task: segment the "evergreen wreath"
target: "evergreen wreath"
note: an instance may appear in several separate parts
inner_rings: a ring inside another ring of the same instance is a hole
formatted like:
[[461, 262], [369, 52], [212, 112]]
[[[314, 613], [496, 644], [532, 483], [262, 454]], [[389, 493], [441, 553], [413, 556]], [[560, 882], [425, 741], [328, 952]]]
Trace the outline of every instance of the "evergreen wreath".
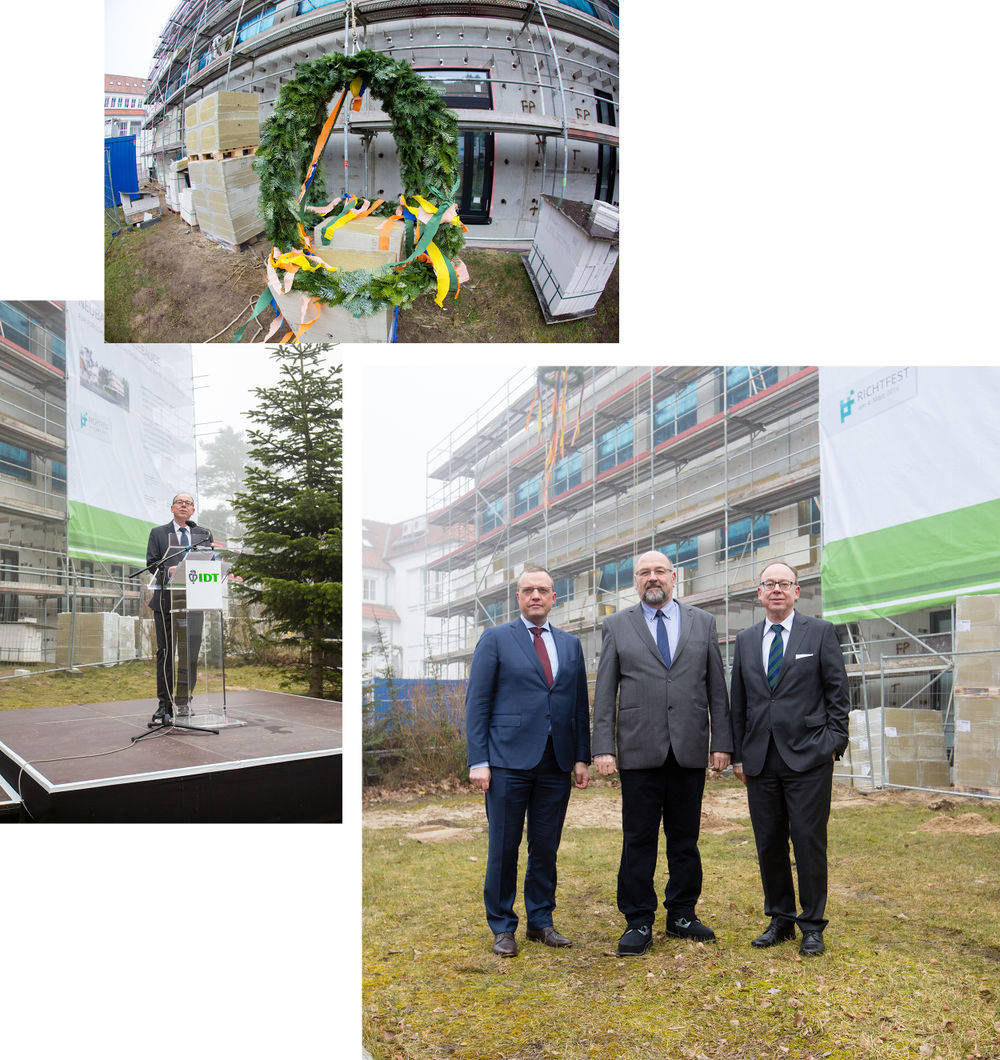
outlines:
[[[392, 124], [405, 199], [422, 199], [438, 209], [429, 220], [424, 210], [420, 244], [433, 238], [421, 261], [416, 258], [403, 266], [388, 264], [372, 270], [334, 271], [304, 267], [294, 271], [291, 287], [326, 305], [342, 305], [356, 317], [407, 304], [437, 285], [441, 305], [443, 283], [458, 293], [452, 260], [464, 244], [461, 223], [440, 222], [444, 212], [454, 204], [460, 178], [456, 115], [446, 107], [439, 92], [407, 63], [365, 49], [349, 56], [334, 52], [296, 66], [296, 77], [281, 88], [275, 109], [263, 128], [254, 166], [260, 179], [259, 203], [266, 234], [278, 253], [303, 246], [303, 235], [319, 223], [328, 197], [321, 163], [312, 168], [312, 151], [326, 124], [329, 101], [347, 88], [357, 97], [366, 90], [380, 100]], [[417, 202], [408, 202], [401, 208], [406, 226], [406, 256], [413, 254]], [[400, 199], [377, 206], [372, 215], [390, 217], [400, 210]]]

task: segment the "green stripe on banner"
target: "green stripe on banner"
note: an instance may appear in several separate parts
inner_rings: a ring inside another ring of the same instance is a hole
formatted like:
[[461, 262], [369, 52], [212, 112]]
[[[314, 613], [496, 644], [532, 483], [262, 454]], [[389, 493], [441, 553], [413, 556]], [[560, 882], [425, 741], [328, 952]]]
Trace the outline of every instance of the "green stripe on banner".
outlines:
[[908, 612], [928, 606], [947, 606], [958, 596], [1000, 590], [1000, 499], [979, 504], [826, 544], [823, 549], [822, 566], [823, 616], [831, 621], [842, 622]]
[[149, 533], [154, 523], [109, 511], [72, 500], [68, 503], [69, 514], [68, 535], [68, 553], [75, 557], [96, 560], [101, 562], [130, 564], [141, 568], [146, 565], [145, 556]]

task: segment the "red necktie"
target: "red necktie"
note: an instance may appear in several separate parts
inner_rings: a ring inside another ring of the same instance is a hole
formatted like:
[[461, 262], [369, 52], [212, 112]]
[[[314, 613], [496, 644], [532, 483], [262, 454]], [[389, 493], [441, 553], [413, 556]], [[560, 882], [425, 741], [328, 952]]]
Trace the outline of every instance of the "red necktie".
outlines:
[[546, 647], [542, 640], [542, 635], [544, 631], [544, 627], [530, 627], [534, 638], [534, 647], [542, 666], [549, 687], [553, 686], [553, 676], [550, 661]]

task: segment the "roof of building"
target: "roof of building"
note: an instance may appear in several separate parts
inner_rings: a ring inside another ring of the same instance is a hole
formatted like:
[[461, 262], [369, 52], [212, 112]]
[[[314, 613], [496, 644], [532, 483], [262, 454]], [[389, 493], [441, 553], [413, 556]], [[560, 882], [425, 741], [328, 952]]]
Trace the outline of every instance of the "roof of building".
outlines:
[[395, 609], [390, 607], [369, 603], [363, 603], [363, 618], [367, 618], [398, 622], [401, 621], [399, 616]]
[[119, 91], [133, 93], [141, 90], [145, 92], [148, 88], [150, 83], [148, 79], [135, 75], [109, 74], [105, 73], [105, 91]]

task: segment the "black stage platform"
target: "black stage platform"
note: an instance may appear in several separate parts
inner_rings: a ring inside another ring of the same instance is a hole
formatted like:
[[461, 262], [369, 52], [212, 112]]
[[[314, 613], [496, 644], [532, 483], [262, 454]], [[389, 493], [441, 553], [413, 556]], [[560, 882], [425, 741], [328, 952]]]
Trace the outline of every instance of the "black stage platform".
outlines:
[[342, 818], [342, 704], [263, 690], [226, 693], [227, 715], [247, 724], [221, 728], [218, 735], [170, 728], [132, 744], [132, 737], [145, 732], [156, 702], [145, 700], [0, 711], [0, 773], [7, 786], [0, 785], [0, 820], [127, 822], [340, 822]]

